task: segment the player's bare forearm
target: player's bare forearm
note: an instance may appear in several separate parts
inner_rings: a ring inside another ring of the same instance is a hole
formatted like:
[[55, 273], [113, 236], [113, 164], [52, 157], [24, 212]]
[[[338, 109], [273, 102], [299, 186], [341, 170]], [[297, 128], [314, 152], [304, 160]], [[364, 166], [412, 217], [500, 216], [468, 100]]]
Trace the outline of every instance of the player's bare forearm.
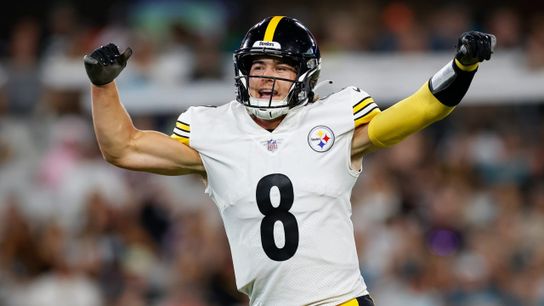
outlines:
[[116, 165], [123, 168], [166, 175], [180, 175], [194, 173], [205, 175], [205, 170], [201, 158], [197, 151], [182, 143], [177, 141], [162, 133], [155, 131], [143, 131], [137, 130], [132, 137], [127, 151], [121, 158], [116, 161]]
[[114, 163], [122, 157], [124, 153], [128, 149], [131, 139], [136, 132], [131, 119], [120, 101], [117, 89], [114, 81], [105, 85], [99, 86], [92, 85], [91, 91], [92, 99], [92, 115], [94, 128], [99, 146], [104, 158], [110, 162]]
[[119, 97], [115, 83], [112, 82], [102, 86], [92, 86], [92, 112], [94, 127], [98, 143], [103, 156], [107, 161], [119, 167], [134, 170], [170, 175], [177, 175], [191, 173], [203, 173], [204, 169], [200, 157], [196, 151], [189, 147], [172, 139], [167, 135], [154, 131], [143, 131], [135, 128], [129, 115], [121, 103]]
[[352, 160], [357, 160], [361, 158], [365, 154], [372, 151], [379, 149], [373, 145], [368, 136], [368, 123], [367, 125], [363, 125], [356, 128], [352, 140]]

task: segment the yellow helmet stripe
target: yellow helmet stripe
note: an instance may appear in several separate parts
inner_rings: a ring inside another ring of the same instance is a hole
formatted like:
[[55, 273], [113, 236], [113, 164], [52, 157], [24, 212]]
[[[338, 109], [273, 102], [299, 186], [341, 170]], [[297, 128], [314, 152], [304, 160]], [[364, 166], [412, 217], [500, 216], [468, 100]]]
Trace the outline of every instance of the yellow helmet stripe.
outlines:
[[269, 22], [269, 23], [266, 29], [263, 41], [272, 41], [274, 36], [274, 34], [278, 24], [280, 21], [284, 16], [274, 16]]

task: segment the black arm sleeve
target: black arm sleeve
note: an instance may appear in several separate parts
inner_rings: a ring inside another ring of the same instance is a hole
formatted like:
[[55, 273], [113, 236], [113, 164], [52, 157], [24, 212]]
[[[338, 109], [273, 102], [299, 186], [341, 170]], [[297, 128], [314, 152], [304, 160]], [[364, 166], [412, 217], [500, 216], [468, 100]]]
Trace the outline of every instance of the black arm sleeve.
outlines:
[[455, 61], [451, 61], [432, 77], [428, 82], [429, 88], [433, 95], [444, 105], [452, 107], [457, 105], [462, 100], [469, 88], [477, 69], [469, 71], [465, 71], [458, 67]]

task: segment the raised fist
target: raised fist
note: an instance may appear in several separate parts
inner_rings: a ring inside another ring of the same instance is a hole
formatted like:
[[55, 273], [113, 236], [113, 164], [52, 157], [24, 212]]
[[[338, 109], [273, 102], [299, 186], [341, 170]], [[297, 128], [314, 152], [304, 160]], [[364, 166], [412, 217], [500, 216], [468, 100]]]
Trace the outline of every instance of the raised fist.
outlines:
[[494, 35], [475, 31], [464, 32], [459, 38], [457, 45], [457, 52], [455, 58], [462, 64], [467, 66], [472, 65], [485, 60], [489, 60], [496, 44], [496, 38]]
[[128, 60], [132, 54], [132, 48], [127, 48], [121, 55], [118, 48], [114, 43], [109, 43], [108, 45], [97, 48], [89, 55], [84, 55], [84, 63], [87, 74], [91, 82], [96, 85], [104, 85], [113, 81], [121, 72], [126, 66]]

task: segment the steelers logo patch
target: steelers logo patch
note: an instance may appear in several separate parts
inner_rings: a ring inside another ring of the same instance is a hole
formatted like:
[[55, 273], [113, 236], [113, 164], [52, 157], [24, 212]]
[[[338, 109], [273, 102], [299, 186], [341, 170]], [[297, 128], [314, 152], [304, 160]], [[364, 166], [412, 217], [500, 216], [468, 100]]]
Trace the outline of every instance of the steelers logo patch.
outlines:
[[315, 151], [320, 153], [328, 151], [334, 144], [335, 138], [333, 131], [329, 127], [325, 126], [316, 126], [309, 132], [308, 137], [308, 143], [311, 148]]

